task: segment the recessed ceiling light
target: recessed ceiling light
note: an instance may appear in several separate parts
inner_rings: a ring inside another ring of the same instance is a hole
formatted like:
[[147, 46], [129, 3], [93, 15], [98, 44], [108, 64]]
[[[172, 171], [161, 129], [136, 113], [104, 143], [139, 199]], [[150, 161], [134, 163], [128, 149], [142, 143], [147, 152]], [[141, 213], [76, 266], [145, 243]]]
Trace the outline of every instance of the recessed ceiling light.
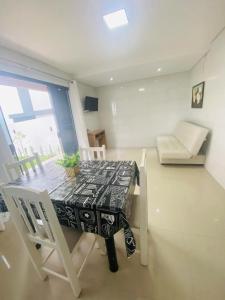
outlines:
[[113, 81], [115, 79], [112, 77], [110, 77], [110, 81]]
[[145, 88], [139, 88], [138, 91], [140, 92], [144, 92], [145, 90]]
[[109, 14], [103, 16], [103, 18], [108, 27], [111, 29], [122, 26], [128, 24], [128, 21], [125, 10], [124, 9], [120, 9], [122, 10], [119, 10]]
[[163, 69], [159, 68], [158, 67], [157, 72], [161, 72], [161, 70]]

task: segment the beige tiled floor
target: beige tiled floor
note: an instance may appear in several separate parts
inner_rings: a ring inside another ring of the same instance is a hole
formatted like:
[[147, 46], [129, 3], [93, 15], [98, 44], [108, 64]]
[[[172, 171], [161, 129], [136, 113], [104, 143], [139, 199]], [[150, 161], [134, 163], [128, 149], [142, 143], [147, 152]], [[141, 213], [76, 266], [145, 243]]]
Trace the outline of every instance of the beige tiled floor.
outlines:
[[[155, 150], [150, 150], [148, 156], [148, 171], [149, 229], [149, 247], [150, 251], [149, 268], [140, 267], [138, 254], [127, 261], [119, 237], [117, 241], [119, 266], [119, 271], [114, 274], [109, 272], [107, 266], [107, 260], [106, 256], [101, 256], [98, 249], [94, 249], [82, 273], [80, 278], [83, 289], [81, 299], [106, 300], [117, 299], [144, 300], [148, 299], [157, 300], [225, 300], [225, 192], [202, 167], [184, 166], [163, 166], [159, 165]], [[10, 265], [9, 270], [4, 262], [0, 258], [0, 300], [57, 299], [74, 299], [68, 284], [59, 279], [50, 276], [46, 282], [40, 281], [30, 263], [12, 224], [8, 222], [6, 231], [0, 233], [0, 255], [4, 255]], [[107, 153], [109, 159], [134, 159], [139, 163], [141, 154], [140, 150], [112, 150]]]

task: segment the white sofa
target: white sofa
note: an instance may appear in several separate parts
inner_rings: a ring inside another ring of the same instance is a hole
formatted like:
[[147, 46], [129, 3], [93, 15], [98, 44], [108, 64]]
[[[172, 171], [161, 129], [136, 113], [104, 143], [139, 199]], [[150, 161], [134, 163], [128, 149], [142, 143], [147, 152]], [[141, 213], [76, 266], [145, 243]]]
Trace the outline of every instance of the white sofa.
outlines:
[[180, 121], [177, 125], [172, 135], [162, 136], [157, 136], [157, 146], [160, 162], [162, 164], [199, 164], [201, 165], [205, 163], [205, 155], [200, 153], [199, 152], [209, 132], [210, 131], [206, 128], [188, 122]]

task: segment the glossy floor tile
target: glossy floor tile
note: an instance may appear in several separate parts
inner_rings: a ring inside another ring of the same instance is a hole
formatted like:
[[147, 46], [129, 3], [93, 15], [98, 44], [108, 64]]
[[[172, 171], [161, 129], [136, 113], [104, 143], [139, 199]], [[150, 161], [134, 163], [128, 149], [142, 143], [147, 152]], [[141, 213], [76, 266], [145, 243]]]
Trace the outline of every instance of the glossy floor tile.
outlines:
[[[102, 256], [99, 250], [95, 248], [88, 259], [80, 278], [83, 291], [80, 299], [107, 300], [125, 299], [138, 300], [225, 300], [225, 190], [219, 186], [203, 167], [195, 166], [161, 166], [158, 161], [157, 152], [153, 149], [148, 150], [148, 191], [149, 213], [149, 268], [140, 267], [138, 253], [129, 260], [125, 257], [124, 246], [119, 233], [116, 240], [118, 252], [119, 271], [115, 273], [109, 273], [106, 256]], [[44, 299], [48, 300], [59, 299], [74, 299], [69, 284], [57, 278], [50, 276], [48, 280], [44, 282], [39, 280], [29, 260], [12, 223], [8, 221], [5, 232], [0, 232], [0, 300], [13, 300]], [[139, 164], [141, 156], [140, 149], [125, 149], [121, 150], [107, 150], [107, 159], [135, 159]], [[60, 265], [59, 260], [55, 256], [54, 263]]]

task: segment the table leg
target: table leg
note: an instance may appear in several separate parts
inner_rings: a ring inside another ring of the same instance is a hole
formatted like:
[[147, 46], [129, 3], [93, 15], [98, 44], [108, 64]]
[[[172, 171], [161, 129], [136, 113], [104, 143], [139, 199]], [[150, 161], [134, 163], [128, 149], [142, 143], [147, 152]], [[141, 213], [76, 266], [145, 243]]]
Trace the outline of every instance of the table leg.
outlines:
[[113, 272], [117, 272], [118, 270], [118, 266], [116, 252], [115, 246], [114, 237], [109, 237], [111, 238], [105, 238], [105, 242], [107, 251], [108, 258], [110, 271]]

